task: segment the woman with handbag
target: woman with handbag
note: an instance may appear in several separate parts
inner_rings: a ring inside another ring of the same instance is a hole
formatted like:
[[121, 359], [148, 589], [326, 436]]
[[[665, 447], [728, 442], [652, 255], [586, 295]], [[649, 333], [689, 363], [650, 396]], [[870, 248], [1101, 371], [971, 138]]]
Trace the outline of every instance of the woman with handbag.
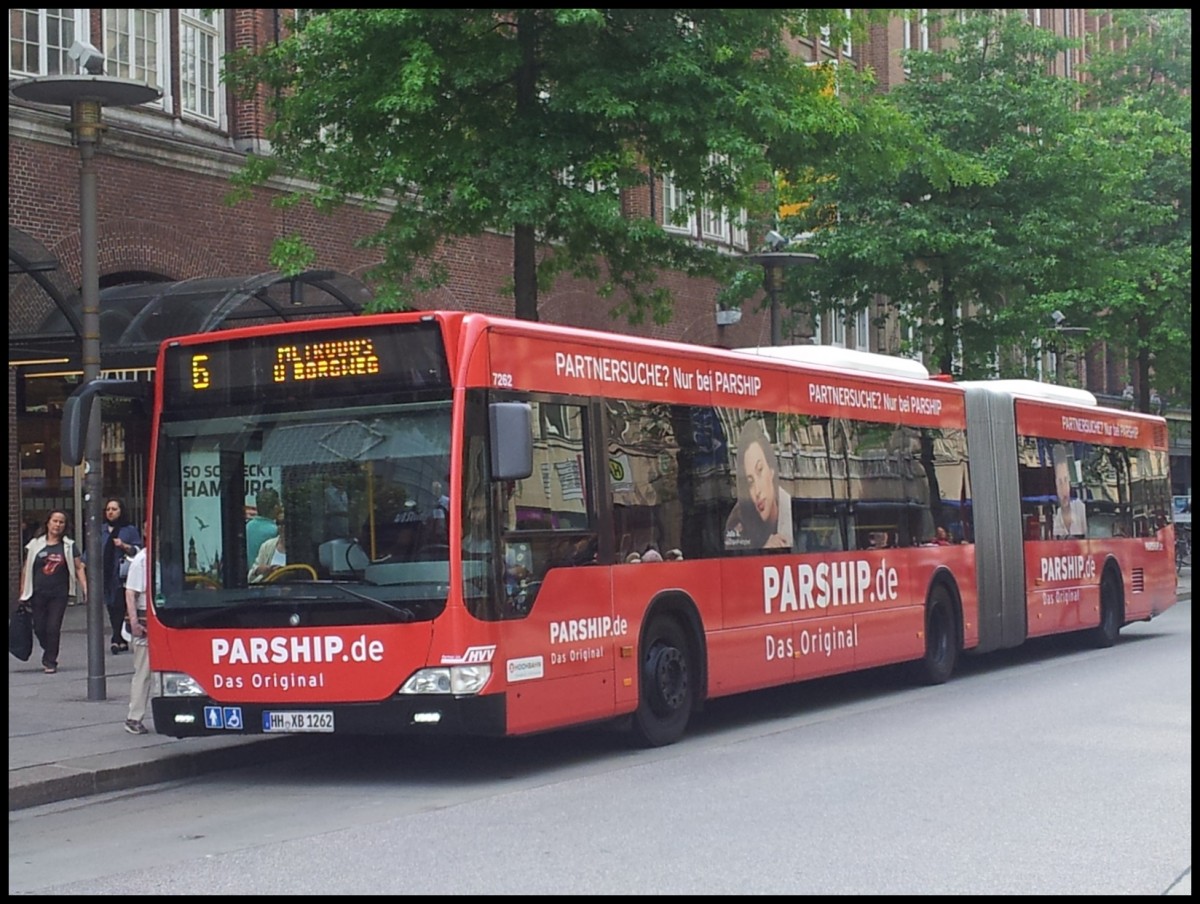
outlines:
[[61, 631], [69, 596], [77, 595], [86, 603], [86, 576], [84, 563], [76, 554], [73, 540], [66, 536], [68, 521], [65, 511], [52, 510], [39, 533], [27, 543], [22, 575], [20, 605], [26, 605], [32, 610], [34, 633], [43, 649], [42, 662], [44, 672], [51, 675], [57, 671]]
[[125, 503], [120, 498], [109, 498], [105, 503], [102, 548], [103, 559], [102, 563], [104, 579], [103, 590], [105, 603], [111, 623], [111, 652], [115, 654], [128, 651], [130, 646], [122, 635], [126, 610], [124, 586], [129, 564], [142, 545], [142, 537], [136, 526], [131, 523]]

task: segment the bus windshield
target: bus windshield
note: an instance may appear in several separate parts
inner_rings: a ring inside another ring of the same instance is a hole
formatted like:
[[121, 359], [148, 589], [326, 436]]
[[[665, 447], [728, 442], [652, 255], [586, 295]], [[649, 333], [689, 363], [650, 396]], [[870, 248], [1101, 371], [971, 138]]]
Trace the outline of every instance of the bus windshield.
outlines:
[[166, 625], [228, 626], [349, 623], [432, 620], [446, 605], [449, 577], [447, 523], [449, 500], [450, 401], [442, 400], [295, 411], [247, 410], [246, 414], [172, 419], [161, 426], [155, 480], [155, 518], [158, 541], [156, 611]]

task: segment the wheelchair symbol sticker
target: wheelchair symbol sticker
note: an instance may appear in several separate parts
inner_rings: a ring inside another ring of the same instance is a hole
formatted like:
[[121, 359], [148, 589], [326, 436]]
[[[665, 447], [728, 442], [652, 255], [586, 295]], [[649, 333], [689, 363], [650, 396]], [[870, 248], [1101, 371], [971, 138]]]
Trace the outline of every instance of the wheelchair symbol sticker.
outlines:
[[242, 711], [240, 707], [224, 707], [223, 712], [224, 728], [227, 730], [243, 730]]

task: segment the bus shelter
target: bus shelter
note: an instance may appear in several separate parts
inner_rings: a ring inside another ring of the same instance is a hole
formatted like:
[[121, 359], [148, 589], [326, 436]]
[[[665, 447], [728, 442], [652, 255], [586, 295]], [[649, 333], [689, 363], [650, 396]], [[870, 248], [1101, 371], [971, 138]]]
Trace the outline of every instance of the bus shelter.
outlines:
[[[360, 314], [372, 297], [366, 286], [355, 277], [332, 271], [309, 271], [293, 276], [271, 271], [249, 276], [196, 278], [173, 282], [142, 282], [102, 288], [99, 296], [101, 369], [110, 371], [153, 366], [158, 347], [167, 338], [272, 322], [284, 322]], [[10, 271], [10, 365], [34, 369], [53, 363], [57, 370], [81, 370], [82, 298], [77, 291], [64, 292], [61, 279], [53, 280], [38, 272], [24, 273], [26, 281], [15, 293]]]
[[[10, 294], [9, 317], [10, 431], [18, 440], [10, 449], [10, 499], [18, 500], [20, 518], [12, 528], [10, 574], [18, 574], [22, 544], [53, 508], [69, 512], [78, 540], [82, 523], [81, 474], [61, 464], [60, 439], [62, 404], [82, 379], [82, 297], [51, 252], [26, 233], [10, 225]], [[171, 337], [262, 324], [362, 314], [372, 296], [366, 285], [352, 275], [326, 270], [312, 270], [291, 277], [275, 270], [251, 275], [134, 282], [104, 287], [99, 294], [101, 371], [105, 377], [151, 380], [160, 342]], [[150, 433], [149, 412], [130, 400], [106, 399], [103, 404], [103, 494], [124, 498], [134, 519], [143, 518]]]

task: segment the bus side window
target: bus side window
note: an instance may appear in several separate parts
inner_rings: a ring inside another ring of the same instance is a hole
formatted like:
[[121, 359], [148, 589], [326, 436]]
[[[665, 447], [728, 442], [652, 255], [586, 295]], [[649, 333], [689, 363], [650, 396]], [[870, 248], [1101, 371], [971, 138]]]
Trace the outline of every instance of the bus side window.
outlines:
[[576, 563], [573, 558], [593, 552], [596, 535], [587, 489], [592, 485], [590, 448], [588, 444], [589, 419], [585, 406], [533, 399], [531, 403], [533, 434], [532, 440], [533, 472], [529, 477], [504, 483], [499, 532], [505, 549], [503, 598], [510, 617], [523, 615], [529, 611], [548, 572], [555, 567]]

